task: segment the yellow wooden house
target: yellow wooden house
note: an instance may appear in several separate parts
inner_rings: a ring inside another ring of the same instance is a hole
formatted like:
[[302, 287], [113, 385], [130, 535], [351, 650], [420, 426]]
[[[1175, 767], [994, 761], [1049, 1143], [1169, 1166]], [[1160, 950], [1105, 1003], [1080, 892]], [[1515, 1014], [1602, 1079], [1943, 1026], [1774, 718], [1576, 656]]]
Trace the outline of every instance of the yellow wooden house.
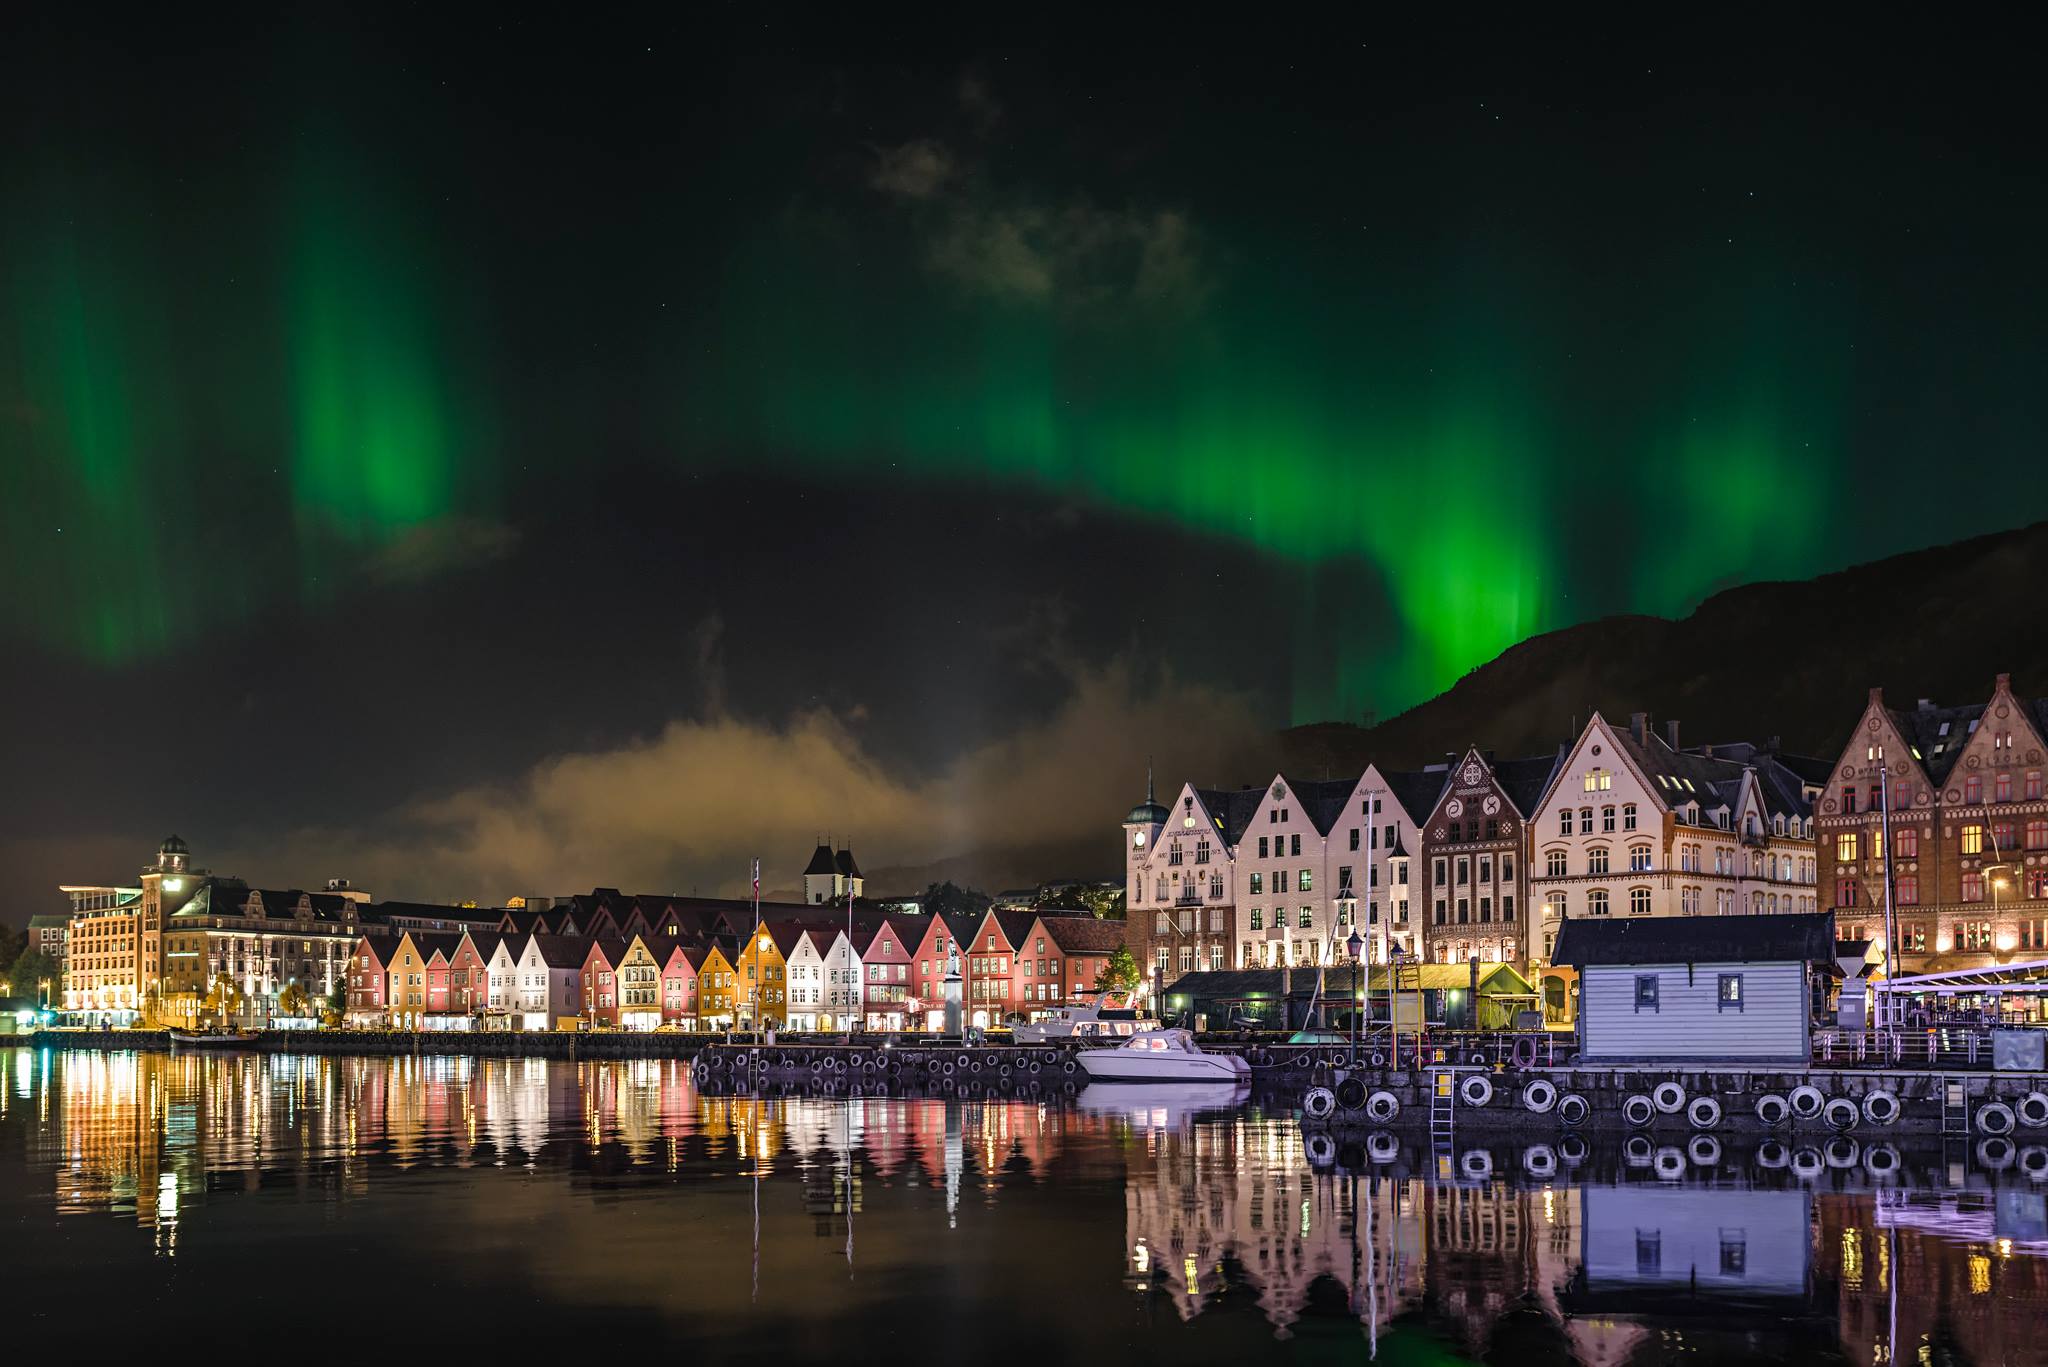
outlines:
[[737, 977], [735, 1005], [738, 1024], [744, 1028], [783, 1027], [787, 1017], [787, 953], [802, 933], [802, 927], [764, 925], [742, 942], [735, 968]]
[[714, 944], [703, 952], [702, 961], [697, 964], [697, 1014], [700, 1028], [717, 1029], [733, 1026], [737, 1022], [738, 971], [723, 949]]

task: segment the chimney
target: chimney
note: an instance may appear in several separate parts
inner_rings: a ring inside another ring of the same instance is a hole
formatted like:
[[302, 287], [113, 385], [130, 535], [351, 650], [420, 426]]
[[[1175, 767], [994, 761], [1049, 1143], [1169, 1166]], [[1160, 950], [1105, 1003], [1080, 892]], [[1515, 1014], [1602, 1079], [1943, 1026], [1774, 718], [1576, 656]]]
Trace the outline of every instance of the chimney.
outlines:
[[1484, 752], [1485, 761], [1490, 765], [1494, 765], [1496, 761], [1497, 750], [1489, 749]]
[[1920, 698], [1917, 703], [1917, 710], [1924, 712], [1931, 712], [1935, 710], [1934, 704], [1932, 700], [1928, 698]]
[[1638, 745], [1647, 745], [1650, 719], [1648, 712], [1639, 711], [1631, 714], [1630, 730]]
[[1668, 743], [1672, 750], [1677, 751], [1680, 747], [1680, 722], [1676, 719], [1666, 719]]
[[1768, 752], [1774, 755], [1781, 751], [1781, 736], [1774, 734], [1769, 737], [1767, 747]]
[[1444, 764], [1447, 769], [1455, 766], [1458, 758], [1457, 752], [1447, 750], [1444, 754]]

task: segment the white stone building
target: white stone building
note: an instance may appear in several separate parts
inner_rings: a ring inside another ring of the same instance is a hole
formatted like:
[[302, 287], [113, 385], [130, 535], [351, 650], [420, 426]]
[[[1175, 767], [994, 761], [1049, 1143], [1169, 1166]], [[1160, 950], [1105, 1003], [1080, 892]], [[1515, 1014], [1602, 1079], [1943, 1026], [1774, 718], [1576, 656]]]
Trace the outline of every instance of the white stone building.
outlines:
[[1559, 766], [1529, 823], [1529, 884], [1539, 917], [1539, 961], [1548, 963], [1558, 928], [1566, 917], [1764, 914], [1815, 910], [1812, 809], [1826, 765], [1746, 743], [1680, 749], [1674, 724], [1664, 737], [1651, 730], [1647, 714], [1637, 713], [1628, 728], [1615, 727], [1596, 712]]

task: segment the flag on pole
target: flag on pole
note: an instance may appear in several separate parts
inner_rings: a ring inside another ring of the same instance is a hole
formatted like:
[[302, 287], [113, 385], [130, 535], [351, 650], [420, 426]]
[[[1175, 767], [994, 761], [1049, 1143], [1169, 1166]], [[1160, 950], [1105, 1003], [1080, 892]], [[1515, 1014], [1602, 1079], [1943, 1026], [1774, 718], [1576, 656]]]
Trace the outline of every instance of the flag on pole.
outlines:
[[760, 862], [757, 856], [752, 862], [752, 892], [754, 900], [758, 901], [760, 893]]

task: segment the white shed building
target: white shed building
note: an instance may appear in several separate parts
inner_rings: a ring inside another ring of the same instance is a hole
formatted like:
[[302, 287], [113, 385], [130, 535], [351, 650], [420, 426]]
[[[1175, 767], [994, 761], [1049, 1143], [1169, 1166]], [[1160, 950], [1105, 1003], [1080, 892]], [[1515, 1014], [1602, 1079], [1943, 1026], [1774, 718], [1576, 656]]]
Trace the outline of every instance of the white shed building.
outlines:
[[1813, 978], [1837, 974], [1834, 915], [1825, 913], [1566, 920], [1552, 962], [1580, 969], [1578, 1028], [1581, 1061], [1596, 1064], [1744, 1063], [1761, 1065], [1802, 1064], [1810, 1060]]

